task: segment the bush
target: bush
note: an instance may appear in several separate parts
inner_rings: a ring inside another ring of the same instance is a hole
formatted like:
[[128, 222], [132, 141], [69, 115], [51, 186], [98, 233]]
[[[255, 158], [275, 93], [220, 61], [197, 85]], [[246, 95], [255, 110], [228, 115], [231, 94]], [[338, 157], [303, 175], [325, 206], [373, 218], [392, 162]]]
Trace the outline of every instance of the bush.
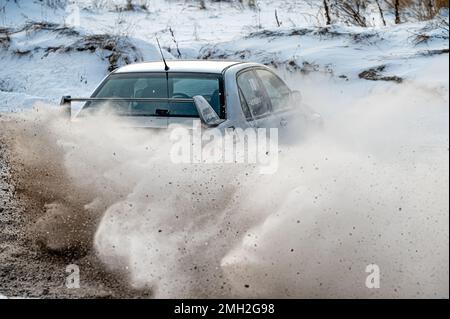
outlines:
[[390, 12], [394, 14], [396, 24], [402, 23], [408, 19], [420, 20], [420, 21], [433, 19], [444, 8], [449, 8], [449, 0], [323, 0], [323, 7], [325, 19], [327, 24], [331, 24], [332, 21], [340, 20], [346, 23], [363, 27], [368, 27], [368, 21], [367, 17], [368, 13], [368, 8], [378, 8], [379, 12], [384, 24], [386, 24], [385, 13]]
[[[420, 20], [428, 20], [432, 19], [439, 13], [441, 9], [449, 7], [449, 0], [391, 0], [387, 2], [393, 7], [393, 8], [413, 17], [414, 18]], [[400, 12], [396, 13], [400, 16]]]

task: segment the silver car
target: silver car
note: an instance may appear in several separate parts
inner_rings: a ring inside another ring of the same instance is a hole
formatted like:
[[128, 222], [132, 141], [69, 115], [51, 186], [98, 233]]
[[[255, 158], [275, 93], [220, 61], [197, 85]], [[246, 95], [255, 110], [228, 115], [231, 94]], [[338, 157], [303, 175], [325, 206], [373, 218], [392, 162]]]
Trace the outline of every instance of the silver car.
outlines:
[[167, 128], [170, 124], [192, 125], [192, 121], [199, 118], [206, 127], [226, 128], [239, 127], [244, 129], [250, 127], [285, 127], [295, 119], [302, 118], [304, 123], [312, 122], [319, 123], [321, 120], [319, 115], [300, 103], [300, 92], [292, 90], [270, 69], [262, 64], [227, 61], [195, 60], [173, 60], [171, 61], [151, 62], [127, 65], [112, 72], [98, 86], [90, 98], [75, 98], [64, 96], [61, 103], [66, 113], [71, 114], [71, 102], [86, 102], [74, 118], [79, 118], [103, 109], [106, 105], [118, 115], [127, 117], [134, 127], [153, 128]]

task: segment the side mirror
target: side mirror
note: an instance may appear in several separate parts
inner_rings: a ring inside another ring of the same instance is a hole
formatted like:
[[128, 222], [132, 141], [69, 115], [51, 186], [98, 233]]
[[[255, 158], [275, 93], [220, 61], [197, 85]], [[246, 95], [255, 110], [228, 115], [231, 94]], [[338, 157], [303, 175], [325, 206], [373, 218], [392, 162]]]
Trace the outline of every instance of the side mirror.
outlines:
[[62, 115], [63, 113], [63, 117], [67, 118], [69, 121], [71, 118], [71, 97], [69, 96], [63, 96], [60, 103], [61, 109]]
[[200, 117], [201, 121], [208, 126], [216, 126], [224, 122], [224, 120], [220, 118], [213, 108], [203, 96], [198, 95], [193, 97], [194, 103], [196, 107]]

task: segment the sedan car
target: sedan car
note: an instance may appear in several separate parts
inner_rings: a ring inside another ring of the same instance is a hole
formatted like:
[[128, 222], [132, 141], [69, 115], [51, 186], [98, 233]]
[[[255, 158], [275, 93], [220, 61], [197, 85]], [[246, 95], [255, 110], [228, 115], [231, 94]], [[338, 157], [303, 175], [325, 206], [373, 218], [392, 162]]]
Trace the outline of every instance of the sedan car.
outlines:
[[200, 119], [205, 126], [221, 128], [239, 127], [244, 129], [250, 127], [280, 127], [287, 126], [290, 120], [299, 116], [311, 122], [321, 122], [319, 115], [300, 103], [300, 92], [291, 90], [282, 79], [269, 68], [261, 64], [229, 61], [193, 60], [175, 60], [132, 64], [119, 68], [108, 75], [95, 90], [90, 98], [73, 98], [65, 95], [61, 102], [67, 114], [71, 114], [71, 102], [86, 102], [75, 117], [77, 119], [103, 109], [106, 105], [113, 110], [115, 114], [127, 117], [134, 127], [157, 128], [166, 128], [173, 124], [191, 124], [193, 120]]

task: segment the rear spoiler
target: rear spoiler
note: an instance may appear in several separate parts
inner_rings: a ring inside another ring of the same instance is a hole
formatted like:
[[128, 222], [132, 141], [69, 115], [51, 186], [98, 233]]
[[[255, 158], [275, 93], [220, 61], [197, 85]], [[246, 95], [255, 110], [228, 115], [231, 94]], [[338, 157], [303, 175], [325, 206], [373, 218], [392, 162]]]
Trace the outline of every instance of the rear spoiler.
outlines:
[[101, 101], [108, 102], [156, 102], [179, 103], [193, 103], [197, 109], [200, 118], [205, 125], [212, 127], [217, 126], [226, 120], [220, 118], [216, 112], [206, 99], [202, 96], [199, 95], [192, 98], [99, 98], [95, 97], [87, 98], [73, 98], [70, 96], [63, 96], [60, 103], [62, 110], [63, 114], [67, 119], [71, 120], [71, 102], [97, 102]]
[[157, 102], [178, 103], [194, 103], [194, 98], [99, 98], [95, 97], [85, 98], [67, 96], [63, 96], [61, 100], [60, 105], [65, 115], [70, 118], [71, 114], [71, 103], [74, 102], [134, 102]]

